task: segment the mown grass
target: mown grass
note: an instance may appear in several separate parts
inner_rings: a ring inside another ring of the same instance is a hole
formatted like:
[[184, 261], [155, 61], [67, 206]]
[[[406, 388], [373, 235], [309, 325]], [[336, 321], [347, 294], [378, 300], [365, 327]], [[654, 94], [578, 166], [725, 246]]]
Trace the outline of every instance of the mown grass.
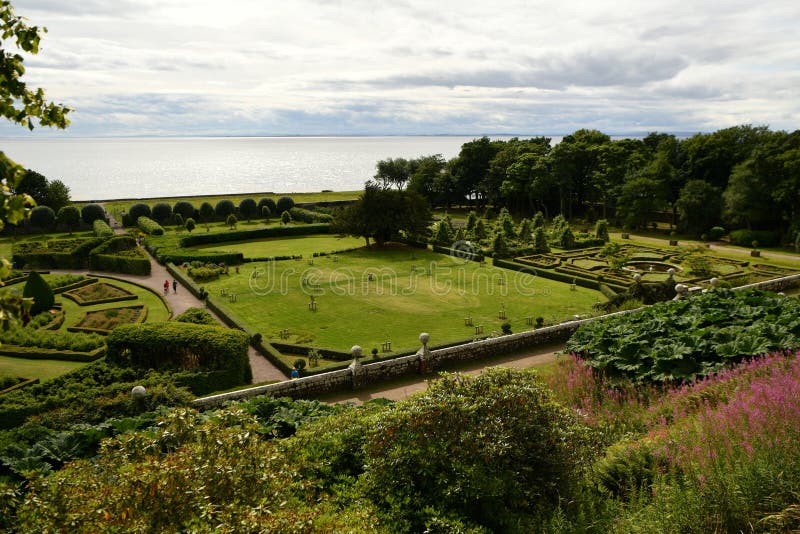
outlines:
[[88, 363], [57, 360], [37, 360], [0, 356], [0, 374], [5, 375], [22, 377], [27, 379], [38, 378], [43, 381], [68, 373], [88, 364]]
[[[464, 319], [471, 316], [473, 325], [482, 325], [485, 336], [501, 329], [502, 323], [508, 321], [515, 332], [533, 328], [526, 324], [526, 317], [542, 317], [550, 323], [590, 313], [594, 304], [605, 299], [599, 292], [581, 288], [572, 292], [569, 285], [471, 262], [465, 263], [453, 257], [404, 247], [381, 249], [365, 249], [338, 255], [338, 262], [332, 257], [315, 258], [313, 266], [305, 261], [257, 262], [248, 264], [237, 274], [232, 273], [204, 286], [214, 298], [253, 329], [269, 339], [279, 341], [281, 329], [289, 329], [287, 342], [347, 351], [355, 344], [361, 345], [366, 353], [390, 340], [393, 351], [417, 349], [419, 332], [431, 333], [431, 344], [439, 344], [470, 339], [475, 336], [475, 327], [466, 325]], [[221, 294], [223, 289], [236, 295], [236, 303]], [[317, 312], [307, 309], [312, 295], [317, 305]], [[506, 320], [498, 318], [501, 309], [505, 309]], [[258, 278], [250, 278], [256, 269], [260, 274]], [[302, 284], [305, 279], [319, 287]], [[501, 277], [505, 279], [505, 285], [498, 284]], [[418, 270], [411, 274], [412, 265]], [[375, 280], [368, 279], [371, 272]]]
[[361, 247], [365, 243], [363, 239], [346, 236], [340, 236], [325, 234], [318, 234], [305, 237], [288, 237], [272, 238], [255, 241], [240, 241], [197, 246], [188, 248], [192, 250], [208, 250], [243, 253], [245, 258], [299, 255], [310, 258], [314, 253], [327, 252], [334, 252]]

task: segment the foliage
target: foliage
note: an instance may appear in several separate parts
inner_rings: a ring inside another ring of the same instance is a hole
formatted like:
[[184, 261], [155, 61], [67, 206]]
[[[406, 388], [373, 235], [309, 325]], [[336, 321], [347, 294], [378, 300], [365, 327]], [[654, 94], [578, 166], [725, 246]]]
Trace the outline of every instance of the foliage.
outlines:
[[797, 300], [754, 290], [736, 292], [724, 289], [720, 289], [684, 300], [658, 303], [635, 314], [605, 318], [582, 326], [567, 343], [567, 350], [581, 354], [592, 367], [603, 370], [609, 375], [661, 382], [685, 381], [719, 371], [745, 357], [800, 346], [800, 304]]
[[209, 263], [203, 264], [200, 262], [192, 262], [194, 263], [187, 268], [187, 273], [195, 282], [205, 282], [218, 279], [225, 269], [217, 264]]
[[682, 231], [695, 235], [699, 235], [719, 222], [721, 218], [722, 202], [721, 193], [719, 189], [702, 180], [690, 180], [682, 187], [676, 206], [680, 217], [678, 227]]
[[195, 228], [196, 226], [195, 220], [192, 218], [187, 218], [184, 224], [185, 227], [187, 231], [191, 233]]
[[160, 224], [166, 223], [172, 216], [172, 207], [167, 203], [163, 202], [159, 202], [154, 204], [152, 208], [152, 218]]
[[245, 198], [240, 202], [239, 207], [239, 215], [249, 221], [258, 214], [257, 204], [255, 200], [251, 198]]
[[770, 231], [740, 229], [730, 232], [730, 240], [731, 244], [748, 247], [751, 247], [753, 241], [757, 241], [762, 246], [774, 246], [779, 244], [779, 237], [777, 233]]
[[710, 241], [717, 241], [721, 239], [726, 233], [725, 229], [719, 226], [713, 226], [708, 232], [707, 236]]
[[475, 378], [447, 375], [431, 384], [425, 392], [378, 414], [372, 423], [365, 446], [365, 492], [401, 531], [421, 531], [434, 510], [444, 516], [459, 517], [493, 531], [526, 532], [548, 515], [559, 499], [569, 500], [574, 493], [582, 468], [590, 457], [589, 434], [570, 411], [555, 403], [546, 387], [534, 373], [491, 368]]
[[594, 234], [596, 238], [606, 242], [610, 241], [609, 240], [608, 221], [604, 219], [596, 221]]
[[34, 299], [29, 311], [32, 316], [51, 309], [54, 303], [54, 295], [52, 290], [38, 272], [33, 271], [29, 275], [23, 291], [23, 297]]
[[281, 196], [276, 203], [274, 212], [282, 214], [284, 211], [288, 211], [292, 209], [295, 205], [294, 201], [291, 197], [285, 196]]
[[492, 239], [492, 243], [491, 247], [493, 256], [495, 258], [504, 258], [509, 256], [509, 250], [505, 235], [502, 231], [500, 231], [495, 233]]
[[436, 225], [436, 229], [433, 236], [433, 242], [439, 245], [448, 246], [453, 243], [453, 236], [450, 224], [446, 220], [443, 219]]
[[214, 217], [215, 213], [214, 207], [208, 202], [203, 202], [199, 209], [199, 214], [203, 222], [207, 222], [211, 221]]
[[92, 223], [94, 233], [98, 237], [102, 238], [106, 238], [113, 237], [115, 234], [114, 230], [102, 219], [97, 219]]
[[231, 229], [235, 229], [238, 222], [236, 216], [232, 213], [227, 216], [226, 221], [226, 225], [230, 227]]
[[714, 267], [714, 263], [708, 254], [708, 249], [701, 246], [691, 247], [683, 256], [681, 263], [682, 266], [686, 267], [692, 276], [700, 278], [707, 278], [718, 274]]
[[328, 214], [309, 210], [297, 207], [293, 207], [289, 212], [291, 216], [292, 220], [307, 223], [329, 223], [333, 221], [333, 216]]
[[263, 215], [264, 211], [263, 208], [266, 207], [268, 208], [270, 214], [278, 214], [277, 206], [274, 200], [267, 197], [259, 199], [258, 204], [258, 211]]
[[218, 323], [207, 310], [200, 308], [195, 308], [193, 307], [186, 310], [174, 318], [175, 321], [182, 322], [192, 323], [196, 324], [217, 325]]
[[225, 199], [219, 201], [216, 205], [214, 209], [214, 213], [217, 217], [224, 220], [227, 216], [235, 213], [235, 206], [233, 202], [229, 200]]
[[46, 177], [39, 173], [30, 169], [26, 169], [14, 189], [16, 194], [27, 194], [33, 199], [36, 204], [40, 205], [44, 205], [46, 201], [48, 181]]
[[56, 219], [56, 216], [53, 210], [48, 206], [37, 206], [31, 210], [29, 218], [31, 224], [41, 229], [45, 229], [51, 227], [54, 223]]
[[288, 224], [292, 221], [292, 217], [289, 211], [283, 211], [281, 214], [281, 222], [284, 226]]
[[193, 371], [220, 371], [214, 375], [214, 389], [191, 382], [190, 386], [197, 392], [201, 389], [212, 391], [249, 383], [252, 377], [247, 351], [249, 337], [241, 331], [213, 326], [176, 322], [119, 326], [108, 335], [106, 361], [115, 365], [145, 369], [173, 369]]
[[560, 248], [567, 249], [571, 249], [575, 247], [576, 242], [575, 237], [569, 226], [568, 225], [563, 227], [560, 233], [557, 238], [557, 244]]
[[105, 220], [105, 211], [101, 205], [94, 203], [84, 205], [81, 209], [81, 217], [84, 223], [88, 225], [92, 225], [94, 221], [100, 219]]
[[50, 207], [56, 212], [70, 203], [70, 189], [60, 180], [53, 180], [48, 183], [47, 188], [45, 204]]
[[131, 218], [134, 222], [138, 221], [138, 218], [142, 216], [148, 217], [152, 217], [152, 211], [149, 205], [145, 203], [136, 203], [129, 208], [128, 213]]
[[164, 230], [162, 226], [155, 221], [145, 216], [140, 216], [137, 220], [137, 225], [139, 229], [148, 234], [156, 236], [164, 234]]
[[179, 214], [186, 220], [195, 216], [195, 209], [194, 205], [190, 202], [186, 201], [177, 201], [172, 208], [173, 214]]
[[151, 271], [150, 259], [146, 253], [137, 246], [135, 239], [127, 235], [121, 235], [110, 239], [99, 245], [90, 252], [89, 261], [90, 268], [105, 271], [141, 275], [148, 275]]
[[79, 224], [81, 219], [80, 210], [76, 206], [71, 205], [60, 208], [57, 214], [57, 218], [58, 222], [66, 225], [70, 233], [72, 232], [73, 228]]

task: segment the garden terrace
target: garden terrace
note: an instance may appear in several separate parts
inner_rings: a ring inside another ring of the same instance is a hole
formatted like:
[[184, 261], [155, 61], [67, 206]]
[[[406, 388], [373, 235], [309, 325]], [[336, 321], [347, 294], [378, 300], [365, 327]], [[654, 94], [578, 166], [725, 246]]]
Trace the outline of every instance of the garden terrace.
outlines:
[[103, 334], [107, 334], [115, 328], [123, 324], [131, 324], [144, 322], [147, 316], [147, 308], [142, 305], [134, 306], [102, 309], [88, 312], [81, 318], [75, 326], [67, 328], [72, 332], [90, 332]]
[[71, 299], [80, 305], [83, 306], [128, 300], [136, 300], [138, 297], [127, 290], [107, 282], [96, 282], [96, 283], [80, 287], [63, 293], [64, 296]]

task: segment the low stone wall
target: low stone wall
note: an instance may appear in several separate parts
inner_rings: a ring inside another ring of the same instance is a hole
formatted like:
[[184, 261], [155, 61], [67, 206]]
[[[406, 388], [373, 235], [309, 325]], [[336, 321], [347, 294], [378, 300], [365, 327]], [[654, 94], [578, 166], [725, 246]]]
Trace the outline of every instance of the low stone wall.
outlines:
[[[565, 341], [582, 325], [603, 318], [635, 313], [644, 308], [638, 308], [586, 319], [573, 321], [521, 333], [502, 336], [431, 351], [423, 362], [418, 354], [404, 356], [385, 361], [354, 366], [349, 368], [247, 389], [196, 399], [194, 405], [201, 408], [221, 405], [225, 401], [241, 399], [262, 395], [280, 397], [305, 398], [344, 389], [354, 389], [405, 376], [432, 372], [449, 364], [499, 356], [539, 346]], [[779, 291], [800, 285], [800, 274], [743, 286], [736, 290], [755, 289]]]

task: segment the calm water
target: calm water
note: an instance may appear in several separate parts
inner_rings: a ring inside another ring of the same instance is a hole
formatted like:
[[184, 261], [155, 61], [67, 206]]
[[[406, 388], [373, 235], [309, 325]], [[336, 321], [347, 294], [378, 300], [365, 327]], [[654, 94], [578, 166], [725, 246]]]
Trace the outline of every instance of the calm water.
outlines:
[[437, 136], [410, 136], [404, 137], [173, 138], [99, 139], [0, 139], [0, 150], [17, 163], [41, 173], [49, 179], [60, 179], [70, 188], [73, 200], [102, 200], [118, 198], [261, 192], [313, 192], [327, 189], [336, 191], [361, 189], [365, 181], [374, 175], [376, 161], [391, 157], [411, 158], [440, 153], [448, 159], [457, 155], [463, 143], [470, 141], [475, 137]]

